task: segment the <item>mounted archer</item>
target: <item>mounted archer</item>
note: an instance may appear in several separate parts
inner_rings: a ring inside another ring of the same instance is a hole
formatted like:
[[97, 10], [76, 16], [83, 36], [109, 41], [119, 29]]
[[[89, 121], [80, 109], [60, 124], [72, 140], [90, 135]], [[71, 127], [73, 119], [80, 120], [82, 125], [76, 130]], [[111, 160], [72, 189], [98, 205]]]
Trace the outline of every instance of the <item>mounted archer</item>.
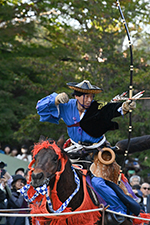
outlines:
[[111, 121], [114, 117], [117, 117], [126, 114], [130, 109], [134, 109], [136, 107], [136, 103], [133, 101], [127, 101], [123, 103], [109, 103], [101, 109], [99, 109], [99, 105], [94, 99], [94, 94], [98, 94], [98, 93], [102, 92], [102, 89], [93, 85], [89, 81], [85, 80], [80, 83], [68, 83], [69, 88], [74, 89], [73, 95], [76, 99], [69, 99], [67, 94], [63, 92], [59, 94], [54, 93], [38, 101], [37, 106], [37, 111], [40, 116], [40, 121], [43, 122], [47, 121], [51, 123], [55, 123], [58, 124], [60, 119], [63, 119], [67, 126], [68, 134], [73, 144], [77, 143], [79, 144], [86, 143], [89, 145], [94, 143], [98, 143], [100, 142], [99, 146], [105, 143], [106, 139], [104, 135], [108, 130], [113, 130], [118, 129], [118, 124]]
[[[76, 146], [83, 148], [83, 145], [86, 146], [88, 145], [88, 149], [94, 151], [98, 152], [103, 147], [107, 144], [106, 138], [104, 134], [109, 130], [113, 130], [118, 128], [118, 123], [111, 121], [114, 117], [125, 115], [130, 109], [134, 109], [136, 107], [136, 103], [133, 101], [127, 101], [123, 103], [109, 103], [101, 109], [99, 109], [99, 105], [94, 99], [94, 95], [102, 92], [101, 88], [92, 85], [89, 81], [85, 80], [80, 83], [68, 83], [69, 88], [74, 89], [73, 95], [76, 99], [69, 99], [67, 93], [59, 93], [61, 94], [53, 93], [37, 102], [37, 110], [40, 117], [40, 121], [44, 122], [46, 121], [58, 124], [60, 119], [63, 119], [67, 126], [68, 134], [71, 139], [71, 143], [73, 147]], [[104, 178], [95, 175], [93, 170], [91, 168], [92, 176], [92, 183], [95, 187], [97, 191], [104, 199], [110, 205], [110, 209], [127, 214], [127, 208], [122, 202], [117, 195], [113, 189], [106, 184]]]

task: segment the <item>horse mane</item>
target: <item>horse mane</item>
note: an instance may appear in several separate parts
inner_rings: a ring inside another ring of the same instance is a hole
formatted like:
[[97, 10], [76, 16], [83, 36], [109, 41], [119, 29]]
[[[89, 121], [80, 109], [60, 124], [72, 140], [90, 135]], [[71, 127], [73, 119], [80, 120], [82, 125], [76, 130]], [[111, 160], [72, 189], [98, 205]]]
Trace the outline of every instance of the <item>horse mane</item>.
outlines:
[[33, 159], [35, 156], [40, 150], [45, 149], [50, 149], [54, 150], [59, 157], [59, 159], [60, 159], [62, 155], [62, 151], [61, 150], [56, 144], [54, 141], [44, 140], [46, 141], [42, 141], [35, 144], [33, 149], [32, 151]]
[[51, 150], [49, 149], [56, 151], [54, 152], [58, 155], [58, 159], [61, 159], [62, 156], [66, 161], [66, 159], [70, 161], [68, 156], [66, 156], [68, 155], [64, 153], [66, 152], [62, 150], [64, 149], [60, 149], [57, 145], [53, 139], [45, 139], [45, 138], [43, 135], [42, 137], [38, 143], [35, 143], [31, 152], [32, 154], [32, 160], [29, 164], [28, 166], [29, 170], [29, 178], [27, 182], [28, 183], [32, 182], [31, 181], [31, 176], [34, 169], [32, 168], [34, 167], [32, 167], [35, 162], [35, 157], [38, 153], [40, 150], [44, 149]]

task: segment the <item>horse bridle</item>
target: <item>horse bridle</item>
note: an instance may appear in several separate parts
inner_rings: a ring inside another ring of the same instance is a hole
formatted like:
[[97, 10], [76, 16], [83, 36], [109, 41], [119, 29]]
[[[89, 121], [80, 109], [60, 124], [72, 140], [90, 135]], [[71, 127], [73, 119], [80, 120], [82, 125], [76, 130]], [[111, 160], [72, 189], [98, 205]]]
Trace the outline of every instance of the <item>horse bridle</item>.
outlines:
[[[60, 213], [65, 210], [68, 205], [72, 199], [76, 194], [79, 191], [80, 187], [80, 180], [74, 168], [71, 165], [71, 168], [74, 174], [74, 180], [77, 185], [76, 189], [73, 192], [63, 204], [55, 211], [53, 208], [49, 195], [47, 186], [49, 185], [51, 179], [55, 177], [55, 176], [57, 177], [55, 182], [57, 182], [58, 182], [60, 176], [64, 171], [67, 160], [68, 159], [60, 158], [59, 161], [57, 171], [56, 170], [55, 174], [52, 174], [44, 180], [44, 185], [33, 189], [35, 191], [33, 195], [29, 200], [28, 193], [29, 192], [30, 192], [31, 183], [26, 185], [18, 191], [23, 195], [25, 200], [30, 203], [31, 203], [40, 195], [44, 195], [46, 196], [46, 200], [50, 211], [54, 213]], [[36, 158], [35, 156], [33, 160], [30, 164], [29, 167], [31, 170], [30, 176], [33, 171], [35, 169], [30, 167], [35, 163]], [[56, 185], [54, 184], [56, 187], [57, 183], [56, 183]], [[32, 190], [31, 191], [32, 193]]]
[[[43, 184], [47, 184], [45, 185], [48, 186], [51, 180], [55, 177], [55, 173], [53, 174], [52, 174], [44, 180]], [[58, 163], [58, 167], [56, 172], [59, 171], [60, 171], [61, 167], [61, 162], [59, 159]]]

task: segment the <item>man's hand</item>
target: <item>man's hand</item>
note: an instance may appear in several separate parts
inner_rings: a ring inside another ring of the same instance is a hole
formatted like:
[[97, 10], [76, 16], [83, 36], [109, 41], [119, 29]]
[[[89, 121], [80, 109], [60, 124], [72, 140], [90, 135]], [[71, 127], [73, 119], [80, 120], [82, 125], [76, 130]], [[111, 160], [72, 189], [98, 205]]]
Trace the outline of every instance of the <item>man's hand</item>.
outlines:
[[59, 94], [58, 94], [55, 99], [55, 105], [59, 105], [61, 102], [63, 104], [68, 102], [69, 100], [69, 99], [68, 95], [64, 92]]
[[123, 115], [124, 114], [125, 114], [130, 110], [132, 110], [136, 108], [136, 102], [134, 101], [131, 102], [131, 100], [128, 100], [122, 104]]
[[7, 183], [7, 180], [4, 176], [2, 179], [1, 177], [1, 182], [3, 187], [5, 187]]

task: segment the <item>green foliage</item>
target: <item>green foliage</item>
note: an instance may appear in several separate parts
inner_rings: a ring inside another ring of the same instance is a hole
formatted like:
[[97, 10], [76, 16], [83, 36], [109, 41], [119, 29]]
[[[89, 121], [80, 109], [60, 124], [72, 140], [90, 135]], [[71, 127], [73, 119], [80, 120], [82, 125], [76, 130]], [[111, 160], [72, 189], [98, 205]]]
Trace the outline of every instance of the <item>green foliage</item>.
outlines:
[[[34, 139], [36, 143], [41, 135], [45, 136], [47, 138], [52, 138], [56, 140], [60, 137], [60, 134], [65, 134], [65, 138], [67, 139], [68, 137], [66, 133], [66, 127], [65, 125], [61, 120], [59, 126], [55, 124], [45, 123], [47, 122], [41, 123], [39, 121], [39, 116], [36, 114], [29, 114], [23, 121], [22, 119], [20, 123], [20, 127], [19, 131], [15, 132], [14, 137], [21, 143], [25, 143], [29, 142], [33, 143], [33, 141]], [[32, 133], [32, 137], [31, 135]]]

